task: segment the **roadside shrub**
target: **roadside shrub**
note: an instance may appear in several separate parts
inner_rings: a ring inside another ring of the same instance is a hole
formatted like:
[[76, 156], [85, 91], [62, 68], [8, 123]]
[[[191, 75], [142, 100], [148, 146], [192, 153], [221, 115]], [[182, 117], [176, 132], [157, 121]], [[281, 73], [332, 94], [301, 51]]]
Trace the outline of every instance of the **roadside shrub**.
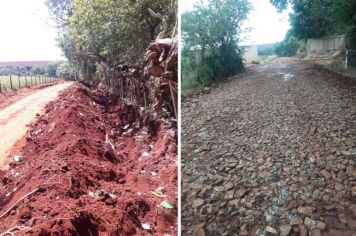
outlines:
[[298, 40], [296, 37], [292, 36], [288, 37], [283, 41], [276, 46], [275, 51], [278, 56], [288, 56], [286, 57], [294, 56], [296, 55], [300, 45]]
[[195, 58], [187, 52], [182, 53], [182, 86], [183, 90], [187, 90], [214, 82], [231, 76], [245, 71], [241, 51], [234, 49], [229, 49], [217, 48], [209, 51], [202, 62], [197, 62], [191, 58]]

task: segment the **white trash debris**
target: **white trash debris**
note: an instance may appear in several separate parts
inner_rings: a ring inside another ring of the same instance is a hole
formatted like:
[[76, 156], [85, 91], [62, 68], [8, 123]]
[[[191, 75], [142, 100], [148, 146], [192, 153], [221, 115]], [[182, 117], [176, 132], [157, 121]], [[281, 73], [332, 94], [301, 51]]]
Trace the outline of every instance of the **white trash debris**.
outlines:
[[15, 162], [19, 162], [24, 158], [20, 155], [16, 155], [15, 154], [14, 159]]
[[158, 194], [163, 195], [166, 191], [164, 187], [159, 187], [154, 191]]
[[150, 230], [151, 228], [150, 224], [148, 223], [142, 223], [142, 228], [146, 230]]
[[149, 157], [150, 154], [147, 152], [145, 152], [141, 154], [143, 155], [141, 156], [145, 157]]

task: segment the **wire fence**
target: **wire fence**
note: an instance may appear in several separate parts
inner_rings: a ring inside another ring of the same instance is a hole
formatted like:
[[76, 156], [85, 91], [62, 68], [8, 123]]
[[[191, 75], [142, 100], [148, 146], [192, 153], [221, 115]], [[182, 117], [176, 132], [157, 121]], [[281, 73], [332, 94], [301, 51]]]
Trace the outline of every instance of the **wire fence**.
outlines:
[[28, 88], [40, 85], [55, 83], [59, 81], [60, 80], [59, 78], [51, 77], [40, 75], [33, 75], [29, 76], [25, 75], [26, 76], [11, 75], [7, 75], [9, 76], [0, 76], [0, 93], [2, 93], [14, 90], [18, 90], [24, 88]]

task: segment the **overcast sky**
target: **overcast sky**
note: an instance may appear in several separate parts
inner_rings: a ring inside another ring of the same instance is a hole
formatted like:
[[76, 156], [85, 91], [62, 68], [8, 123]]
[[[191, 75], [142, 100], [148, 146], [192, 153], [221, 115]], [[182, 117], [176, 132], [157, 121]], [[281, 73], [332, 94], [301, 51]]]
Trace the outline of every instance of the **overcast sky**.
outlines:
[[[290, 27], [289, 19], [288, 15], [291, 10], [290, 9], [285, 11], [281, 14], [277, 13], [277, 12], [273, 5], [270, 4], [269, 0], [250, 0], [251, 4], [252, 2], [253, 9], [243, 27], [244, 29], [251, 28], [251, 32], [247, 32], [242, 35], [242, 44], [261, 44], [278, 42], [283, 40], [286, 33]], [[194, 4], [198, 0], [179, 0], [180, 6], [181, 11], [188, 11], [192, 10]]]
[[56, 45], [55, 39], [57, 36], [56, 29], [49, 26], [48, 13], [45, 4], [45, 0], [0, 0], [0, 61], [48, 60], [59, 60], [63, 59], [61, 51]]
[[[45, 4], [45, 0], [0, 0], [0, 61], [38, 60], [59, 60], [63, 59], [61, 50], [56, 45], [55, 39], [57, 35], [56, 29], [49, 25], [48, 13]], [[243, 44], [254, 44], [271, 43], [283, 40], [285, 34], [289, 28], [288, 11], [286, 11], [282, 14], [278, 14], [274, 7], [269, 2], [269, 0], [251, 0], [254, 9], [251, 13], [248, 20], [244, 26], [252, 28], [250, 32], [243, 34]], [[196, 0], [179, 0], [179, 6], [182, 11], [191, 10]]]

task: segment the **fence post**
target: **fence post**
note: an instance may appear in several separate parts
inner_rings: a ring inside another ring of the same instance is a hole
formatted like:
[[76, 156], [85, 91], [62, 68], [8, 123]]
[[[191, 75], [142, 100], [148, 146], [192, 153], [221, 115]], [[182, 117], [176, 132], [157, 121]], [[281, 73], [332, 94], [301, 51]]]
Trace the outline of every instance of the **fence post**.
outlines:
[[2, 89], [1, 80], [0, 81], [0, 93], [2, 93]]
[[20, 75], [18, 75], [18, 80], [19, 88], [17, 89], [20, 89], [21, 88]]
[[27, 77], [25, 73], [25, 84], [26, 88], [28, 88]]
[[31, 88], [33, 86], [32, 75], [30, 76]]
[[10, 74], [10, 87], [12, 91], [13, 89], [12, 76]]

